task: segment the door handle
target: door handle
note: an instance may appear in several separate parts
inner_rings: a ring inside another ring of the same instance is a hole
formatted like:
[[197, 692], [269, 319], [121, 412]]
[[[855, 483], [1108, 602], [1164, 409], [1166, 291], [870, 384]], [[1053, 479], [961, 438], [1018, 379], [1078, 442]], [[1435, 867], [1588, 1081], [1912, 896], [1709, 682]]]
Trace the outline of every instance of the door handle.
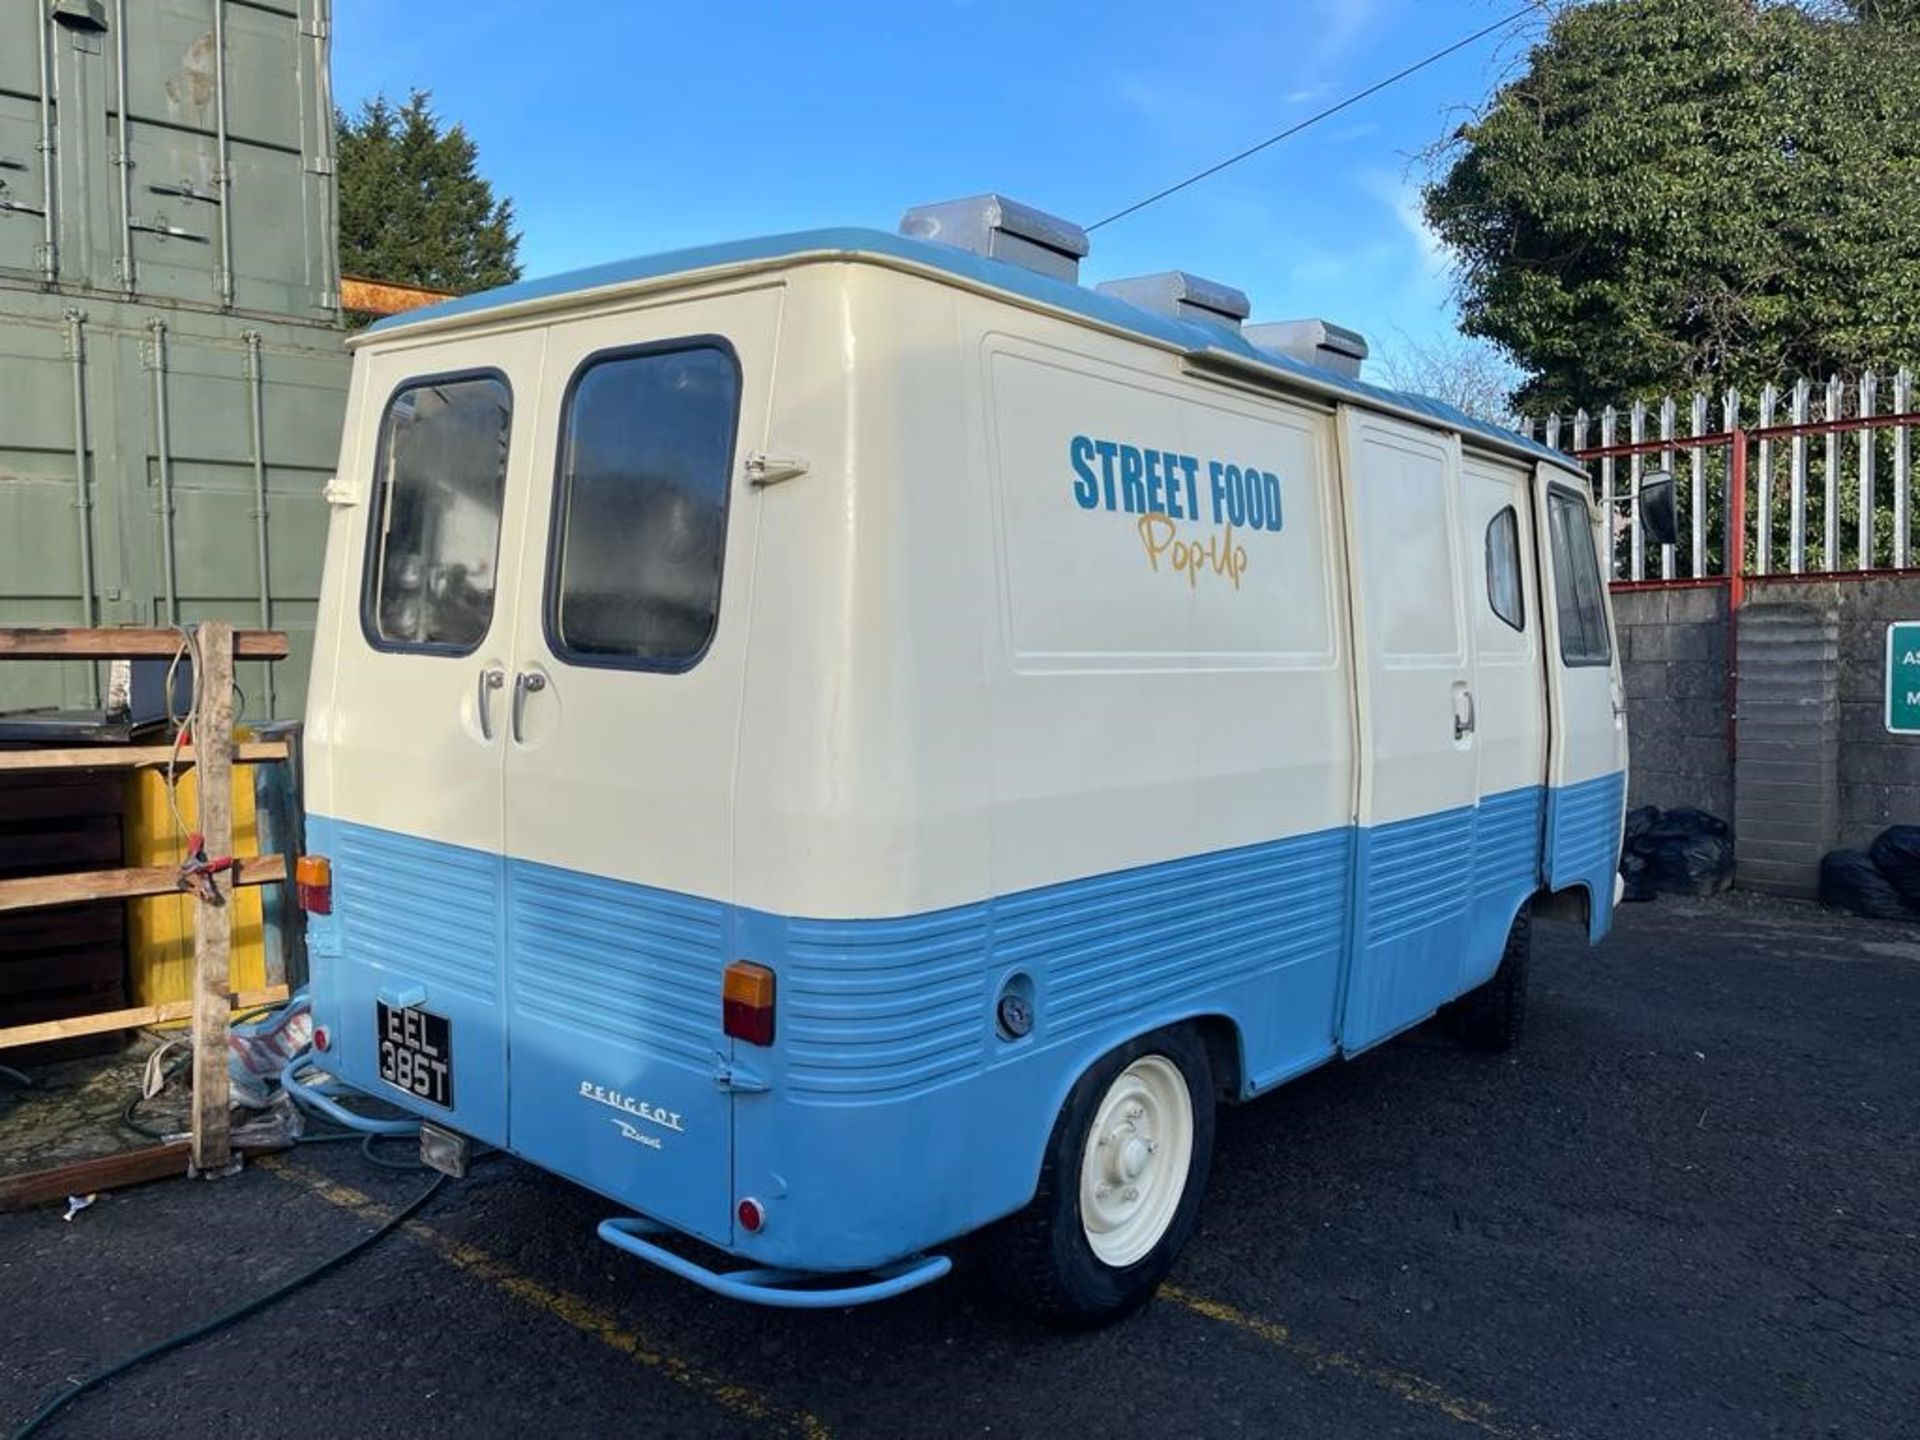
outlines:
[[505, 679], [504, 671], [496, 666], [483, 667], [478, 677], [477, 700], [477, 714], [480, 731], [484, 741], [491, 742], [494, 737], [491, 716], [491, 692], [503, 687]]
[[546, 676], [534, 671], [521, 671], [516, 674], [511, 709], [511, 730], [514, 743], [522, 742], [522, 727], [524, 700], [527, 694], [540, 692], [546, 688]]
[[1475, 731], [1476, 725], [1475, 705], [1472, 693], [1464, 684], [1456, 684], [1454, 691], [1454, 738], [1456, 742], [1464, 740]]

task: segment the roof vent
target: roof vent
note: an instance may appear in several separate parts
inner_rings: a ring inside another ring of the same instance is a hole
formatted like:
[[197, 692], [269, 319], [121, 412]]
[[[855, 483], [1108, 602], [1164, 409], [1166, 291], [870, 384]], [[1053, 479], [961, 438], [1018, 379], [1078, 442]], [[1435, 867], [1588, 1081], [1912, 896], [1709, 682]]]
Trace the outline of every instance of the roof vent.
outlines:
[[1237, 288], [1178, 270], [1104, 282], [1096, 287], [1098, 292], [1133, 304], [1151, 312], [1237, 331], [1251, 309], [1248, 297]]
[[1255, 346], [1355, 379], [1359, 378], [1362, 362], [1368, 357], [1369, 347], [1364, 337], [1356, 331], [1318, 319], [1309, 319], [1267, 323], [1247, 327], [1243, 335]]
[[1079, 260], [1087, 255], [1090, 246], [1086, 233], [1074, 223], [992, 193], [963, 199], [918, 206], [906, 211], [899, 226], [902, 235], [931, 240], [1014, 264], [1069, 283], [1077, 282]]

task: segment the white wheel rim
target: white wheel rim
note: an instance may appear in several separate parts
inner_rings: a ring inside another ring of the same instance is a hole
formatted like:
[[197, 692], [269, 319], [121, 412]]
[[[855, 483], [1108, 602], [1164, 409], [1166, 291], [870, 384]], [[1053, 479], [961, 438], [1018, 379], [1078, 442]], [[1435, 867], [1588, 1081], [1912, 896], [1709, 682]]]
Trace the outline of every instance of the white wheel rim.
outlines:
[[1096, 1258], [1115, 1269], [1137, 1263], [1155, 1247], [1171, 1224], [1185, 1190], [1190, 1167], [1193, 1138], [1193, 1105], [1183, 1074], [1173, 1062], [1156, 1054], [1135, 1059], [1114, 1081], [1100, 1102], [1086, 1141], [1080, 1175], [1080, 1208], [1084, 1233]]

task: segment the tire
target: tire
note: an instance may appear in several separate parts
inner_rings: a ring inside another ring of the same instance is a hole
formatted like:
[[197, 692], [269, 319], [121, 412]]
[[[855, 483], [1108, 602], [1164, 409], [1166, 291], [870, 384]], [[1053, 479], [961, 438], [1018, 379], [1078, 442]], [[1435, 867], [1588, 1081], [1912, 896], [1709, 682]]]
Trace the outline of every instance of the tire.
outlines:
[[1190, 1028], [1169, 1028], [1133, 1041], [1104, 1056], [1074, 1085], [1052, 1130], [1034, 1198], [1024, 1209], [988, 1230], [984, 1248], [988, 1268], [1005, 1293], [1049, 1322], [1072, 1328], [1090, 1328], [1124, 1318], [1151, 1298], [1194, 1229], [1208, 1172], [1215, 1129], [1213, 1078], [1205, 1046]]
[[1470, 1047], [1496, 1053], [1510, 1050], [1520, 1039], [1526, 1014], [1531, 944], [1531, 906], [1523, 906], [1513, 921], [1498, 968], [1490, 979], [1442, 1009], [1443, 1022], [1454, 1037]]

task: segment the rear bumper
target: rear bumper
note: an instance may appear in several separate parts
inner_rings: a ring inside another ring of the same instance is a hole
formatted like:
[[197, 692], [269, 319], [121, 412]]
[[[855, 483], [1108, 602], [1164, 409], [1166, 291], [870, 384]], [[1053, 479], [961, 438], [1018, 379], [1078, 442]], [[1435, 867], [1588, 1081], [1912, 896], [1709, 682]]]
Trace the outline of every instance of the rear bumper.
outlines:
[[892, 1298], [946, 1276], [953, 1264], [945, 1255], [917, 1256], [871, 1271], [873, 1278], [858, 1284], [839, 1284], [826, 1288], [792, 1288], [827, 1279], [844, 1280], [847, 1276], [789, 1269], [760, 1267], [724, 1272], [714, 1271], [652, 1242], [646, 1237], [670, 1233], [666, 1227], [641, 1218], [616, 1218], [603, 1221], [596, 1230], [602, 1241], [726, 1298], [778, 1308], [844, 1308]]

